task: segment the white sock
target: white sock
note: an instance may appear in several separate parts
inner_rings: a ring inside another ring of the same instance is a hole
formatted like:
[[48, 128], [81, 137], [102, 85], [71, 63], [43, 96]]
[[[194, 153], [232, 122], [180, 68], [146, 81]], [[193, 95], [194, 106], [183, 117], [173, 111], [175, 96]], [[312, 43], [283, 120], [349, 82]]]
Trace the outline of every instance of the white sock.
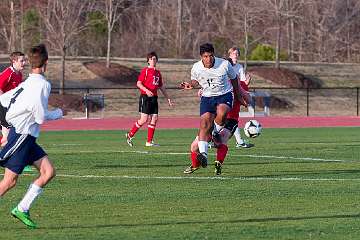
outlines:
[[30, 185], [27, 192], [23, 198], [18, 205], [18, 209], [23, 212], [28, 212], [31, 206], [31, 205], [37, 197], [37, 196], [41, 194], [43, 190], [42, 188], [34, 184], [30, 184]]
[[237, 144], [243, 144], [244, 142], [244, 141], [241, 136], [240, 133], [240, 131], [238, 127], [237, 127], [234, 133], [234, 134]]
[[207, 157], [208, 149], [208, 142], [206, 141], [200, 141], [198, 142], [199, 152], [201, 153], [205, 153]]
[[214, 130], [219, 133], [223, 128], [225, 126], [222, 126], [218, 124], [214, 121], [214, 126], [215, 126]]

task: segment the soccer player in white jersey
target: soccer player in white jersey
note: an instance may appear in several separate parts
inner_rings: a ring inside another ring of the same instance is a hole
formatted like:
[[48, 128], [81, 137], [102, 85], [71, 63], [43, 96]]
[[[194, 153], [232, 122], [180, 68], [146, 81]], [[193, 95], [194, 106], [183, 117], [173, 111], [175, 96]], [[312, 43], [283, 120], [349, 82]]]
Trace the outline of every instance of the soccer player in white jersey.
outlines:
[[24, 197], [19, 203], [10, 213], [17, 218], [30, 228], [36, 228], [36, 224], [31, 220], [29, 212], [30, 206], [34, 201], [42, 192], [45, 186], [55, 175], [55, 170], [45, 151], [36, 143], [40, 130], [40, 125], [46, 120], [51, 120], [61, 118], [63, 114], [62, 109], [57, 109], [52, 111], [48, 111], [48, 100], [51, 90], [51, 86], [44, 76], [48, 59], [48, 54], [45, 46], [41, 44], [30, 49], [28, 55], [32, 70], [28, 78], [17, 87], [7, 92], [0, 96], [1, 107], [5, 108], [6, 116], [6, 121], [11, 125], [8, 137], [8, 142], [0, 152], [0, 165], [5, 168], [3, 179], [0, 182], [0, 200], [8, 190], [15, 186], [18, 178], [26, 165], [34, 165], [39, 172], [39, 175], [29, 187]]
[[[239, 48], [235, 47], [231, 47], [228, 51], [228, 57], [232, 60], [233, 66], [234, 69], [239, 78], [241, 87], [245, 90], [249, 92], [249, 85], [251, 80], [251, 76], [248, 72], [246, 75], [243, 67], [238, 61], [240, 55], [240, 51]], [[246, 141], [241, 137], [240, 130], [238, 126], [237, 125], [235, 131], [234, 129], [234, 134], [236, 141], [236, 147], [239, 148], [250, 148], [254, 146], [255, 145]]]
[[181, 83], [181, 86], [185, 89], [192, 89], [200, 85], [202, 89], [202, 93], [200, 105], [200, 123], [198, 147], [199, 147], [198, 161], [200, 162], [202, 167], [207, 167], [208, 138], [212, 126], [214, 125], [213, 137], [216, 139], [219, 138], [219, 133], [224, 126], [227, 113], [232, 107], [234, 97], [245, 104], [246, 104], [239, 91], [237, 75], [230, 63], [226, 60], [214, 56], [214, 49], [211, 43], [207, 43], [200, 46], [200, 54], [201, 60], [194, 64], [191, 71], [191, 81]]

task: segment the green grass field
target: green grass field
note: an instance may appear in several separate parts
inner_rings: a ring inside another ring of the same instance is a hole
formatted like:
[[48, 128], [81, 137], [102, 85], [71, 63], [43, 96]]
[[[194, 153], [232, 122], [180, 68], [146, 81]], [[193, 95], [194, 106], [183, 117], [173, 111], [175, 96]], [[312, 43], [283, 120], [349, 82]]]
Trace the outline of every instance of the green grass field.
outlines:
[[[252, 140], [256, 147], [249, 149], [235, 149], [234, 139], [230, 139], [230, 148], [221, 177], [214, 176], [212, 165], [191, 175], [185, 175], [181, 172], [190, 164], [188, 153], [189, 145], [196, 133], [196, 129], [182, 130], [158, 130], [155, 137], [162, 146], [158, 148], [144, 148], [146, 131], [142, 131], [136, 136], [134, 148], [128, 147], [124, 139], [124, 131], [88, 131], [44, 132], [38, 140], [46, 150], [57, 167], [57, 177], [48, 185], [43, 194], [33, 205], [31, 215], [40, 227], [35, 230], [29, 230], [9, 214], [10, 209], [21, 199], [34, 175], [25, 175], [20, 177], [18, 185], [0, 200], [0, 239], [184, 239], [360, 239], [360, 128], [337, 128], [295, 129], [265, 129], [259, 138]], [[214, 150], [210, 150], [210, 161], [214, 161]]]

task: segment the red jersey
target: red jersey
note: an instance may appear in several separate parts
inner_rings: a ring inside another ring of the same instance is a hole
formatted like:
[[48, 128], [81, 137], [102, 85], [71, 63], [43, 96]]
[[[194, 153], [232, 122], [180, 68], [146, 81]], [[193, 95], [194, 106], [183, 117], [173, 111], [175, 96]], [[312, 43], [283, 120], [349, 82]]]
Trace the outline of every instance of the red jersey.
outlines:
[[[140, 73], [139, 78], [138, 76], [138, 81], [141, 81], [144, 86], [154, 94], [154, 96], [157, 96], [157, 90], [162, 87], [163, 83], [162, 81], [162, 77], [160, 71], [154, 68], [145, 67]], [[146, 94], [145, 92], [140, 89], [141, 94]]]
[[[231, 110], [227, 113], [227, 118], [229, 119], [233, 119], [238, 120], [240, 109], [241, 103], [235, 99], [234, 98], [233, 106]], [[245, 91], [249, 91], [249, 89], [248, 85], [246, 85], [244, 81], [240, 81], [240, 85]]]
[[239, 116], [240, 108], [240, 104], [241, 106], [240, 102], [234, 99], [233, 106], [231, 110], [227, 113], [227, 117], [225, 118], [232, 119], [238, 120]]
[[6, 68], [0, 75], [0, 87], [1, 91], [6, 92], [18, 86], [22, 81], [22, 73], [20, 72], [16, 72], [11, 65], [10, 67]]

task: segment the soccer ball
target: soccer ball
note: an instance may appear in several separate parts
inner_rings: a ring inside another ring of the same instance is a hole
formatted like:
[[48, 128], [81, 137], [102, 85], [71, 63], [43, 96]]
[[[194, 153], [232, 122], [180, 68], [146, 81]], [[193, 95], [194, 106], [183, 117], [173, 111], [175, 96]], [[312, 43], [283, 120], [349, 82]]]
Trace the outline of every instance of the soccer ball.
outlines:
[[244, 128], [244, 132], [247, 137], [249, 137], [253, 138], [258, 137], [261, 133], [262, 127], [260, 123], [256, 120], [250, 120], [245, 124]]

